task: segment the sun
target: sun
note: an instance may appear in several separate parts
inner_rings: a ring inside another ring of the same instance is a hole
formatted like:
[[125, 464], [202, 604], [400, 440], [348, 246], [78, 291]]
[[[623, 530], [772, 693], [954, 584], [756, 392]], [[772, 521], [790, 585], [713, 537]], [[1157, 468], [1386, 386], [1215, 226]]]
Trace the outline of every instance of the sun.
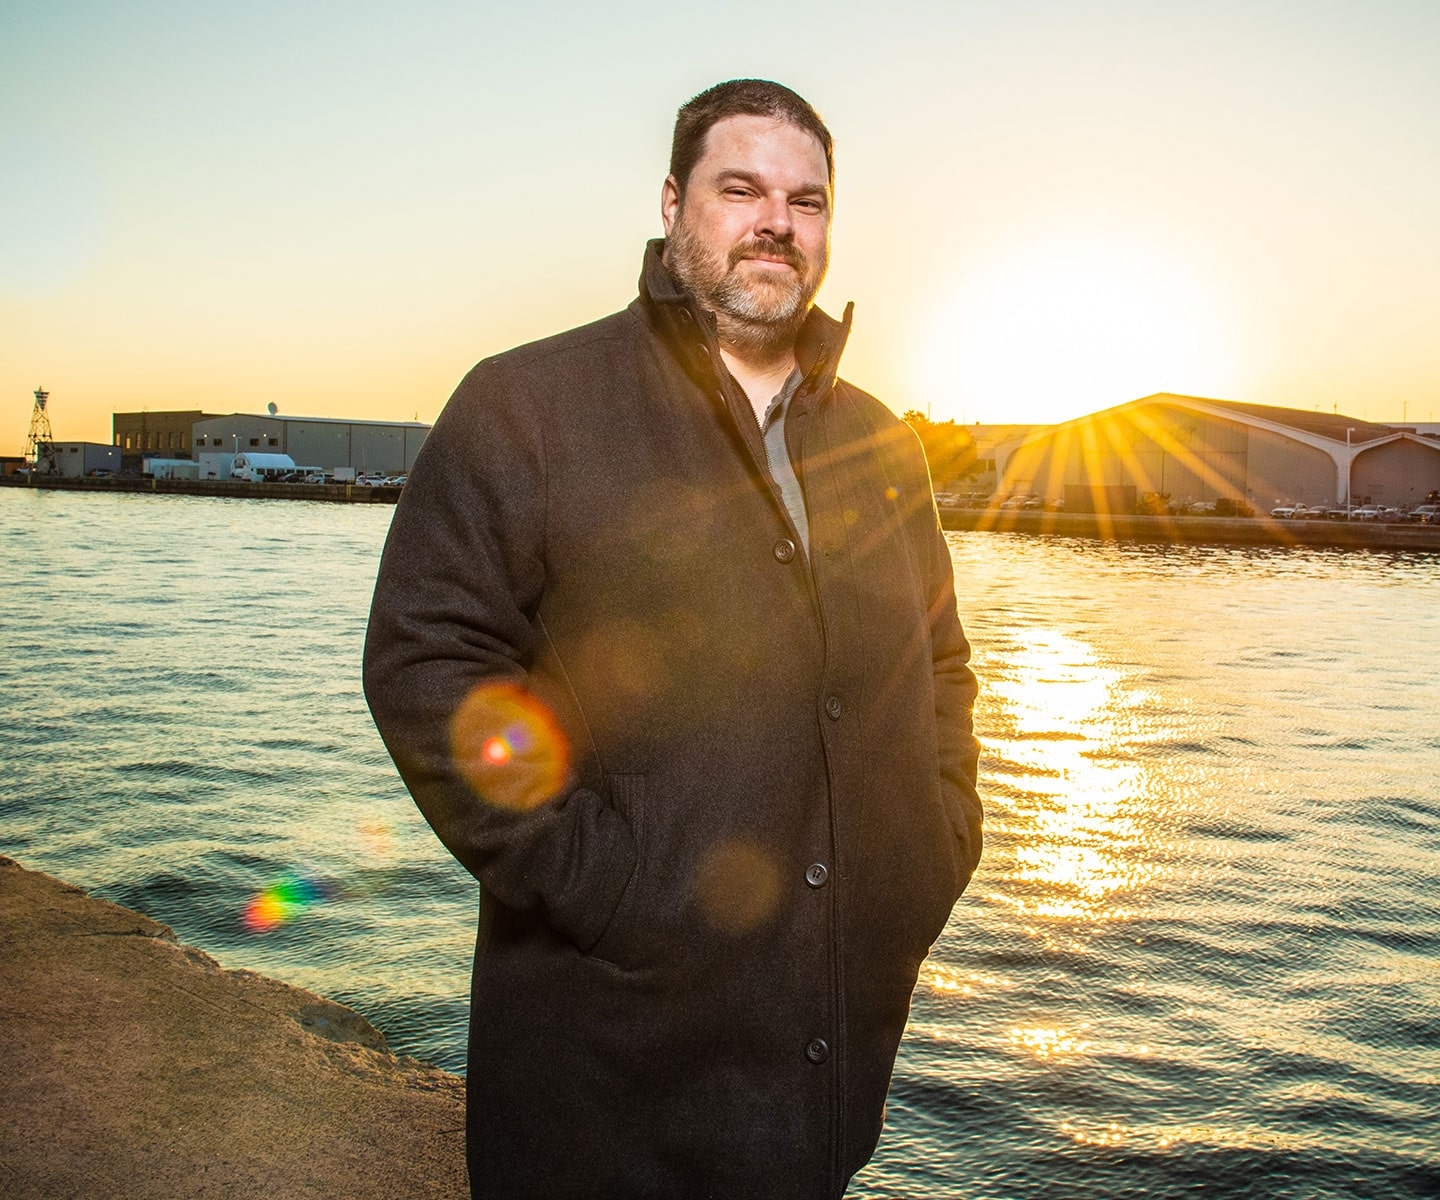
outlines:
[[988, 423], [1055, 423], [1159, 391], [1234, 398], [1234, 344], [1210, 288], [1196, 273], [1138, 243], [1115, 240], [1035, 242], [996, 255], [968, 270], [950, 300], [939, 305], [917, 365], [918, 384], [935, 418]]

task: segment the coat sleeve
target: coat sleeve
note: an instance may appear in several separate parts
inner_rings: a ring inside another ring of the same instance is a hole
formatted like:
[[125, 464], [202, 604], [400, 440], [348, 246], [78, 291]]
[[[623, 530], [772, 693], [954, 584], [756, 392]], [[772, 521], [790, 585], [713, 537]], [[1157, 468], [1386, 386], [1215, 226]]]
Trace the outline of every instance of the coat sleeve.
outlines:
[[[511, 908], [535, 911], [584, 950], [598, 940], [619, 902], [638, 858], [633, 837], [623, 818], [594, 792], [576, 785], [555, 729], [528, 684], [540, 633], [537, 613], [545, 583], [546, 469], [542, 410], [522, 402], [499, 363], [490, 359], [469, 372], [424, 442], [395, 513], [377, 578], [365, 645], [364, 688], [375, 723], [414, 800], [442, 842], [494, 897]], [[494, 789], [485, 786], [486, 757], [497, 763]]]

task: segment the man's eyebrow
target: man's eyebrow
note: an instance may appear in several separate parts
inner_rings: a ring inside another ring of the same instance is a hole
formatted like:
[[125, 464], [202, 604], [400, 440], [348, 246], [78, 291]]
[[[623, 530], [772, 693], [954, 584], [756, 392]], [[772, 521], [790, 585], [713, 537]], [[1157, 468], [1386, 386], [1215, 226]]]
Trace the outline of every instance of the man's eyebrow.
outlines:
[[[765, 180], [756, 173], [740, 168], [724, 168], [718, 173], [717, 180], [738, 180], [749, 184], [759, 190], [765, 190]], [[791, 194], [800, 195], [816, 194], [828, 196], [829, 188], [827, 184], [818, 182], [807, 182]]]

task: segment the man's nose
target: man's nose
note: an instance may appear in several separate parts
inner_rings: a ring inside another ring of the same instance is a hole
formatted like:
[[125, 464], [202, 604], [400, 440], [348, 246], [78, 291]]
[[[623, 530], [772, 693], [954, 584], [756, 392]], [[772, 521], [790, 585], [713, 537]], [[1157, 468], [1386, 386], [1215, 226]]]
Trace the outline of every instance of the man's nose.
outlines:
[[761, 204], [754, 232], [759, 236], [766, 236], [776, 240], [787, 240], [793, 236], [793, 226], [788, 201], [785, 197], [766, 196]]

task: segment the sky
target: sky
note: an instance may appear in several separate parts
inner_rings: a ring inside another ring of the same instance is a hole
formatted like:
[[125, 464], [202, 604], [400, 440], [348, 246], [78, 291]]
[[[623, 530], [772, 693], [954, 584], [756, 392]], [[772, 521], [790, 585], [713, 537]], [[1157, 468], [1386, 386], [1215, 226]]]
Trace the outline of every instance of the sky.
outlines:
[[1432, 0], [962, 0], [823, 5], [610, 3], [192, 3], [12, 0], [0, 9], [0, 454], [22, 451], [36, 387], [46, 387], [57, 439], [110, 441], [112, 411], [174, 408], [431, 421], [475, 360], [619, 310], [633, 297], [645, 240], [660, 235], [659, 202], [675, 108], [721, 78], [778, 78], [811, 100], [836, 136], [837, 184], [831, 270], [818, 302], [833, 314], [853, 299], [856, 321], [841, 373], [894, 408], [967, 423], [1056, 422], [1160, 391], [1332, 411], [1389, 423], [1440, 421], [1440, 6]]

